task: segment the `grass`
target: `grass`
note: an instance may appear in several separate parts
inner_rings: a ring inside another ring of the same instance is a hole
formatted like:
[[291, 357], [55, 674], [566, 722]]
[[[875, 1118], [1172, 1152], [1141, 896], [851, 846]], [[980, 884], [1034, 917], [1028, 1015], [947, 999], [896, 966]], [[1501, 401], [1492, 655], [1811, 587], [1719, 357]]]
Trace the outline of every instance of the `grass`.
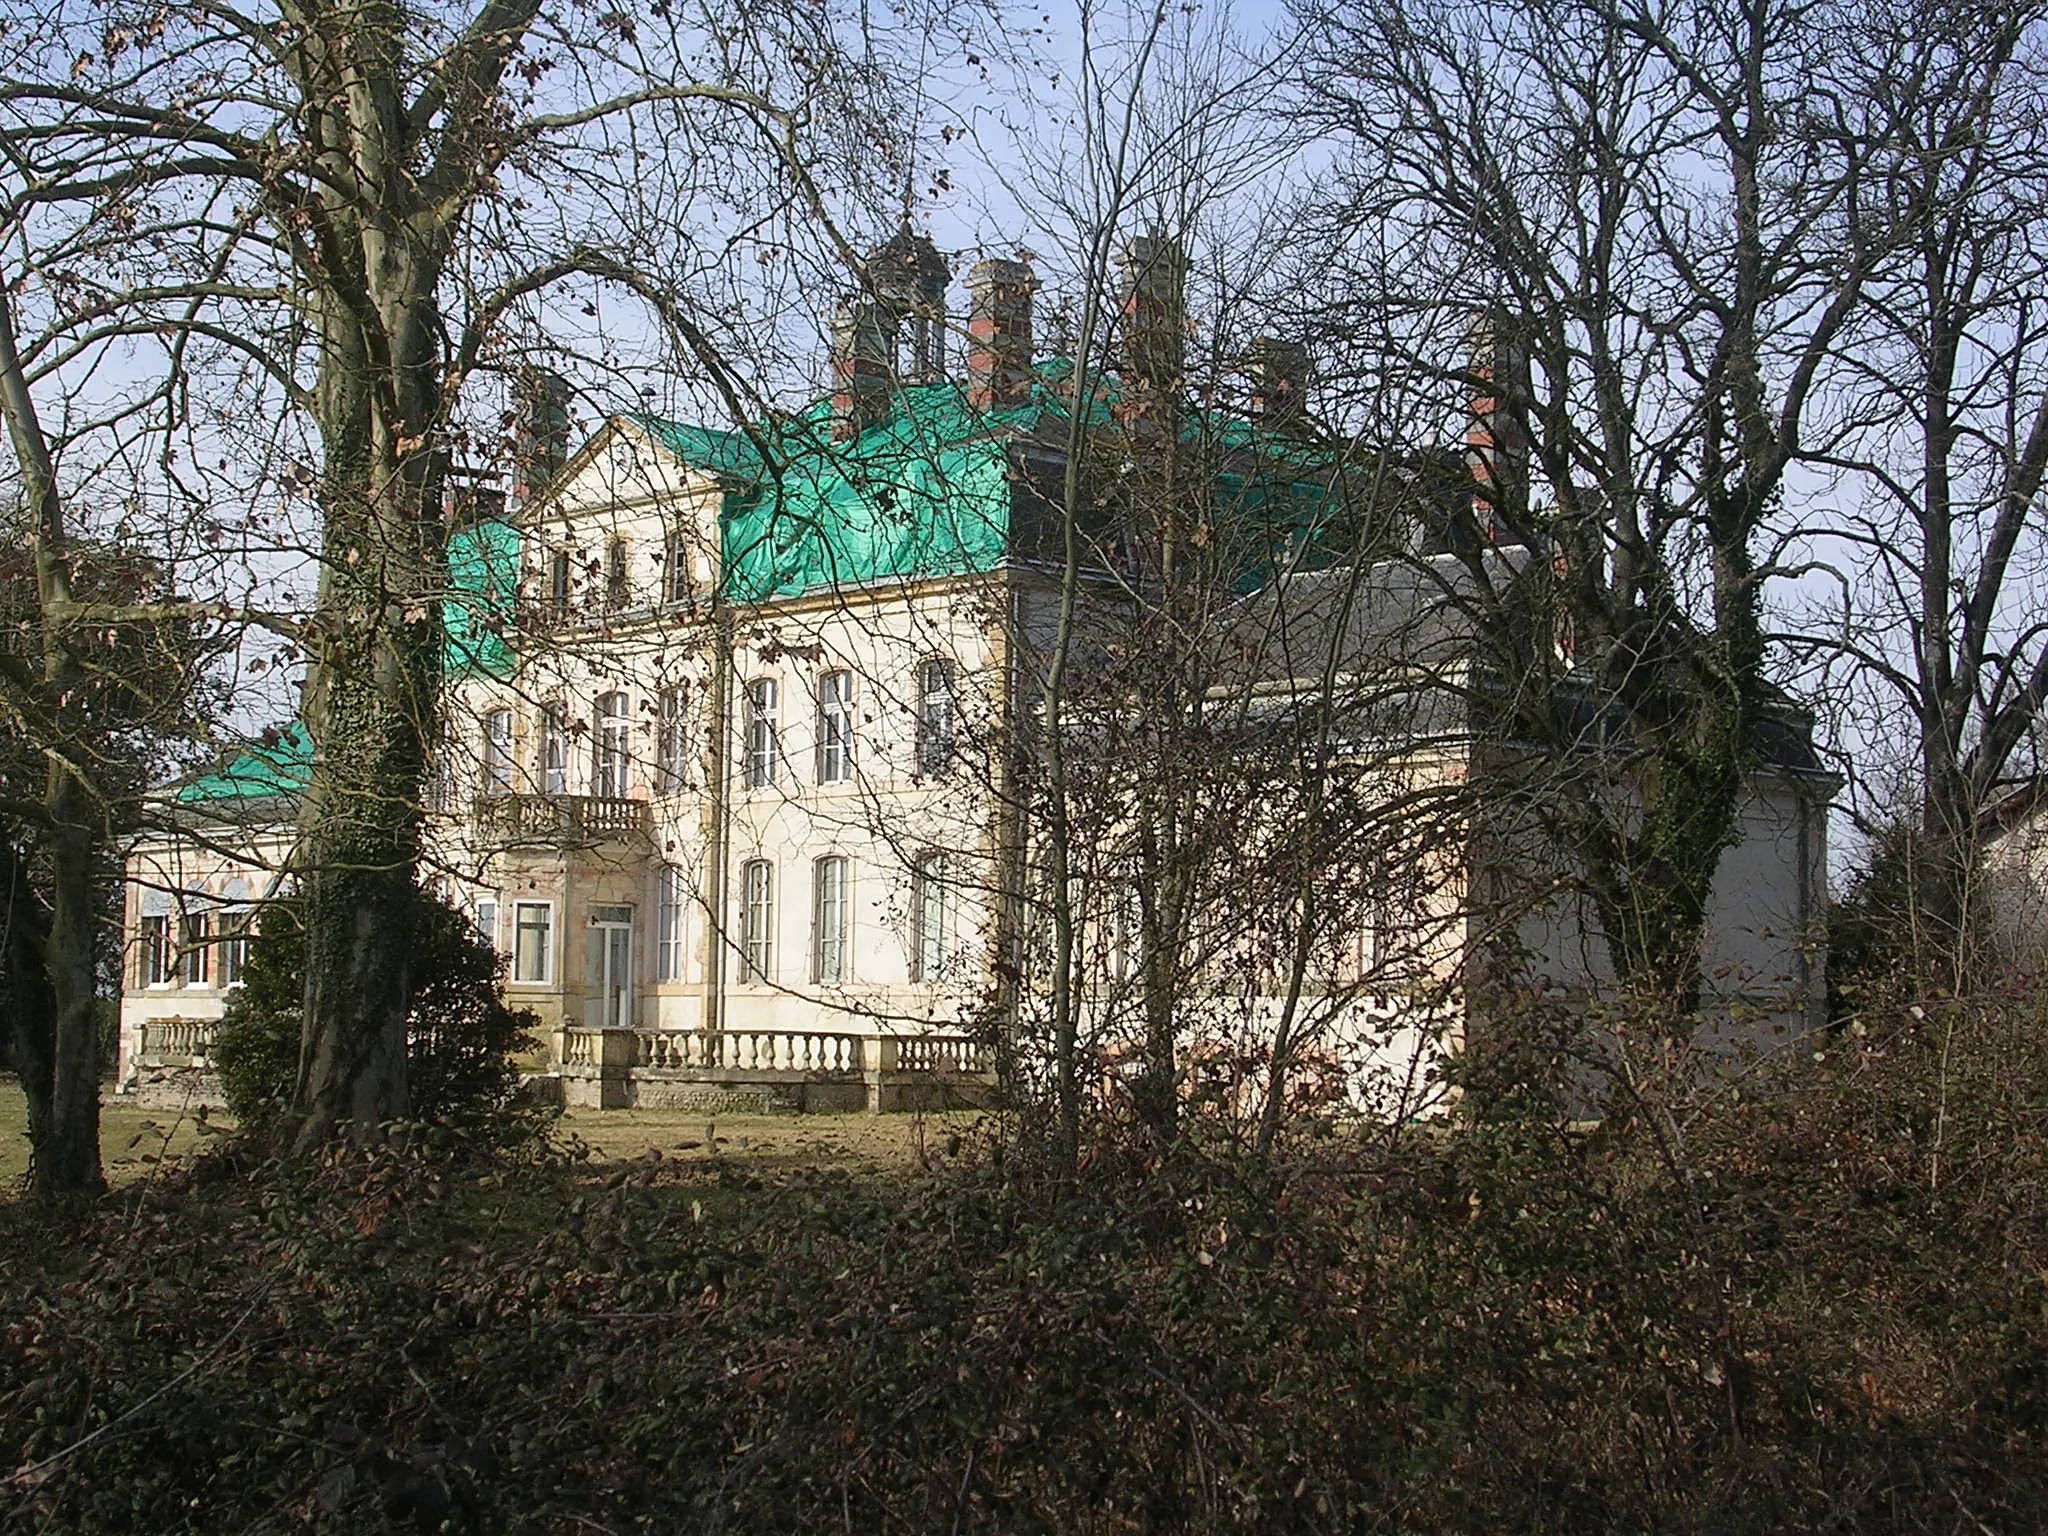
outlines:
[[[688, 1161], [712, 1156], [707, 1137], [715, 1138], [717, 1156], [765, 1165], [893, 1169], [916, 1167], [927, 1150], [945, 1147], [972, 1135], [984, 1116], [972, 1111], [932, 1115], [710, 1116], [672, 1111], [583, 1109], [564, 1112], [557, 1129], [586, 1143], [597, 1162], [644, 1159], [652, 1148], [666, 1158]], [[153, 1176], [166, 1162], [196, 1152], [233, 1119], [217, 1109], [202, 1119], [196, 1111], [171, 1108], [141, 1108], [109, 1097], [102, 1105], [102, 1155], [109, 1183], [120, 1188]], [[19, 1187], [29, 1168], [25, 1099], [15, 1078], [0, 1076], [0, 1198]]]

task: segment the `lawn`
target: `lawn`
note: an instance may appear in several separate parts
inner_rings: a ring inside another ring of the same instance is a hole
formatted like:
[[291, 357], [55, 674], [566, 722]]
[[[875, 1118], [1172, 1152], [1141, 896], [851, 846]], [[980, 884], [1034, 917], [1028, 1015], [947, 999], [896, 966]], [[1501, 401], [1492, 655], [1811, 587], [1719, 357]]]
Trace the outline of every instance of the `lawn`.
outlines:
[[[935, 1115], [708, 1116], [670, 1111], [585, 1109], [564, 1112], [557, 1131], [582, 1140], [599, 1162], [642, 1158], [655, 1148], [665, 1157], [686, 1160], [709, 1156], [707, 1137], [715, 1137], [717, 1154], [724, 1158], [742, 1157], [761, 1164], [896, 1168], [915, 1167], [927, 1149], [941, 1149], [971, 1135], [984, 1117], [974, 1110]], [[233, 1120], [218, 1110], [206, 1117], [173, 1108], [140, 1108], [110, 1097], [102, 1107], [102, 1145], [107, 1177], [117, 1188], [154, 1175], [165, 1159], [191, 1155]], [[17, 1188], [29, 1167], [25, 1099], [15, 1078], [0, 1076], [0, 1199]]]

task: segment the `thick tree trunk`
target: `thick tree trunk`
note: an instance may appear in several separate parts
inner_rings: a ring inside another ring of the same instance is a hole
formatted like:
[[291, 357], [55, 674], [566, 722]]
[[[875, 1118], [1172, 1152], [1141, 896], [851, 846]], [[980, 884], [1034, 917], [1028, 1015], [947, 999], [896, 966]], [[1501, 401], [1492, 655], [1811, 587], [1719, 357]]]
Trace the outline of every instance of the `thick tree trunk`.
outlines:
[[57, 825], [51, 840], [51, 910], [44, 957], [52, 1007], [49, 1113], [45, 1139], [34, 1148], [33, 1186], [40, 1196], [58, 1198], [95, 1194], [104, 1188], [99, 1131], [99, 1059], [95, 975], [99, 907], [92, 834], [85, 822], [84, 790], [68, 767], [52, 766], [49, 802]]

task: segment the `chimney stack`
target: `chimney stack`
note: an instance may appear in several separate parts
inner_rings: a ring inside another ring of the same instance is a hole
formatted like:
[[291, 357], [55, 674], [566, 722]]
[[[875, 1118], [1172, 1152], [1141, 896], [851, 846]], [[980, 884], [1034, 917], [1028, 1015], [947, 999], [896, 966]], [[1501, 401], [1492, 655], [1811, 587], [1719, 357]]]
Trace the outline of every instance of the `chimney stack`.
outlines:
[[1508, 532], [1508, 521], [1526, 513], [1529, 469], [1529, 443], [1523, 423], [1531, 391], [1527, 353], [1499, 311], [1486, 311], [1476, 317], [1468, 334], [1471, 354], [1469, 369], [1475, 380], [1468, 403], [1467, 459], [1475, 485], [1474, 504], [1479, 523], [1497, 540]]
[[1171, 407], [1179, 396], [1184, 368], [1186, 254], [1178, 241], [1155, 232], [1134, 238], [1126, 245], [1120, 262], [1124, 273], [1123, 322], [1123, 414], [1129, 423], [1141, 423], [1159, 416], [1158, 407]]
[[1028, 263], [1020, 261], [989, 258], [973, 266], [966, 279], [970, 297], [967, 385], [968, 402], [977, 409], [995, 409], [1022, 404], [1028, 397], [1032, 374], [1032, 297], [1036, 282]]
[[1256, 423], [1284, 434], [1298, 429], [1303, 421], [1310, 373], [1306, 349], [1299, 344], [1270, 337], [1258, 337], [1251, 342], [1251, 413]]
[[513, 467], [511, 498], [515, 506], [523, 506], [546, 489], [567, 461], [571, 429], [569, 410], [575, 391], [562, 375], [533, 365], [516, 370], [511, 387], [513, 422]]
[[893, 383], [893, 334], [882, 305], [869, 297], [851, 296], [842, 301], [834, 320], [831, 347], [832, 396], [831, 403], [831, 439], [836, 442], [849, 440], [885, 417]]

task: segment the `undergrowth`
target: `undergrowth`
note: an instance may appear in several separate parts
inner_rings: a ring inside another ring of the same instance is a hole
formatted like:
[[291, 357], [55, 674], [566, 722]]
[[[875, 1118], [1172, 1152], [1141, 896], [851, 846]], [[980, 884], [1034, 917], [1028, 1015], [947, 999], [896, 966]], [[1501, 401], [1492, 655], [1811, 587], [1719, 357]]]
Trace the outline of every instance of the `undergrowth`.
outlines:
[[0, 1442], [18, 1470], [0, 1481], [0, 1529], [55, 1532], [382, 1531], [2000, 1531], [2038, 1529], [2048, 1505], [2048, 1234], [2041, 1202], [2048, 1082], [2032, 1006], [1917, 1017], [1830, 1042], [1817, 1060], [1666, 1122], [1574, 1128], [1525, 1119], [1303, 1139], [1260, 1161], [1196, 1144], [1163, 1163], [1105, 1139], [1076, 1182], [1051, 1184], [984, 1150], [901, 1176], [659, 1160], [600, 1167], [532, 1141], [510, 1149], [430, 1127], [313, 1163], [241, 1163], [232, 1147], [65, 1226], [23, 1207], [0, 1210]]

